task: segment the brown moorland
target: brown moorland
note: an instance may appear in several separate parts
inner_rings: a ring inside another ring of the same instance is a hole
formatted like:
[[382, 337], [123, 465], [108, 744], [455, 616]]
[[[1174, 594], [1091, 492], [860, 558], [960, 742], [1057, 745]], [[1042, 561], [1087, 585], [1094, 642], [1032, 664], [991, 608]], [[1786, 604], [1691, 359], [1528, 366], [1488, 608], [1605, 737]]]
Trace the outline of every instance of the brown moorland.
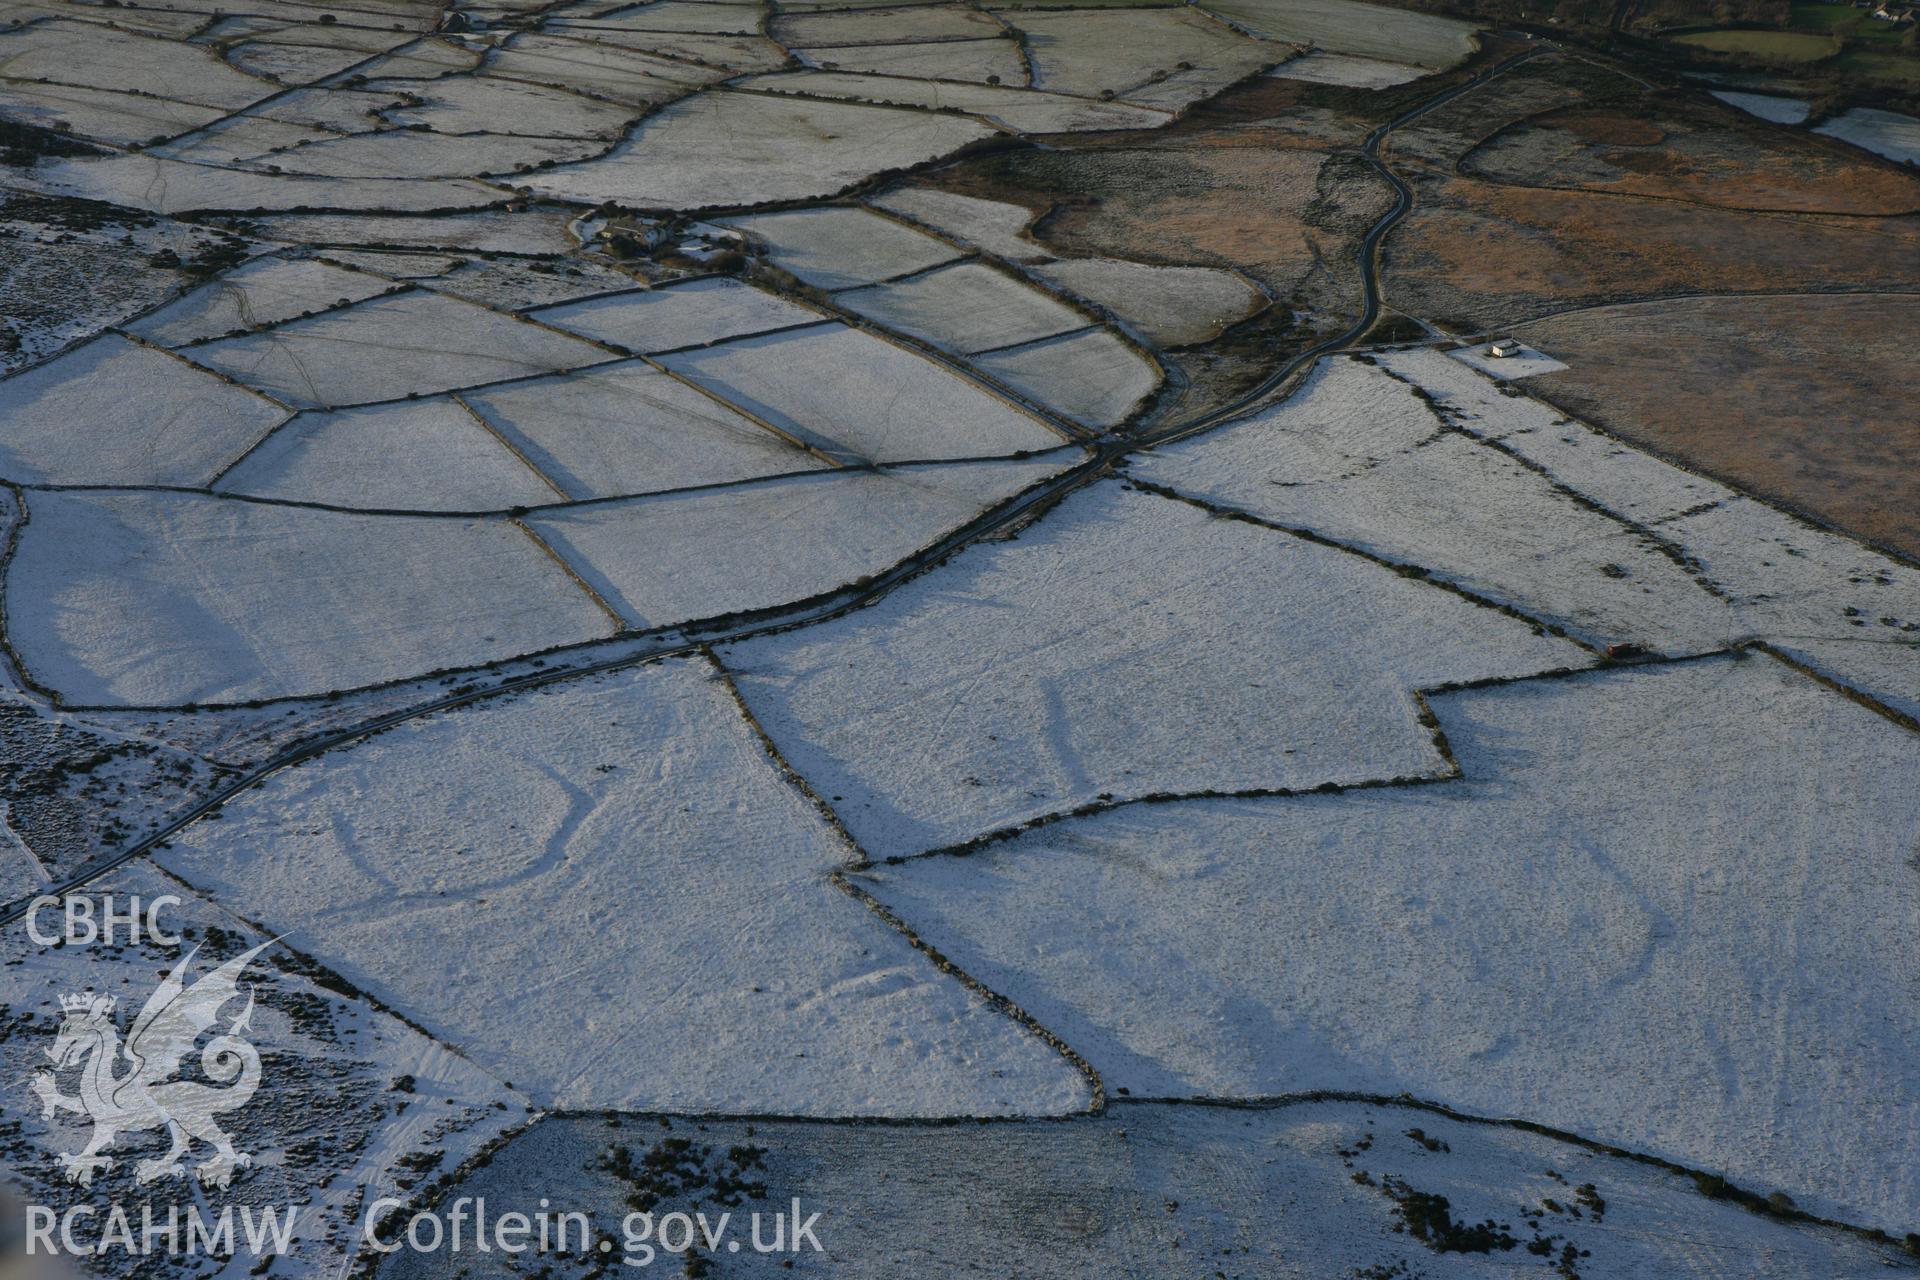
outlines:
[[1166, 138], [1111, 140], [1107, 145], [1021, 150], [980, 157], [915, 179], [918, 185], [1020, 205], [1037, 215], [1031, 237], [1061, 257], [1115, 257], [1154, 265], [1232, 268], [1258, 281], [1280, 303], [1212, 341], [1166, 357], [1177, 376], [1167, 411], [1183, 419], [1226, 403], [1263, 379], [1321, 331], [1338, 332], [1357, 312], [1361, 289], [1355, 254], [1362, 237], [1392, 204], [1391, 188], [1359, 156], [1261, 144], [1262, 129], [1245, 129]]
[[1828, 137], [1767, 124], [1723, 105], [1689, 95], [1661, 95], [1624, 104], [1576, 107], [1538, 115], [1504, 130], [1469, 154], [1461, 164], [1465, 173], [1505, 184], [1594, 191], [1696, 202], [1731, 208], [1879, 216], [1920, 211], [1920, 175]]
[[1572, 367], [1530, 380], [1529, 389], [1624, 438], [1920, 560], [1920, 423], [1912, 399], [1915, 333], [1920, 333], [1920, 295], [1693, 297], [1569, 313], [1519, 327], [1518, 334]]
[[1682, 294], [1866, 288], [1920, 279], [1920, 216], [1866, 219], [1800, 214], [1747, 213], [1682, 202], [1626, 199], [1609, 195], [1502, 186], [1466, 178], [1421, 183], [1419, 205], [1385, 245], [1385, 289], [1394, 305], [1462, 332], [1480, 332], [1564, 309]]

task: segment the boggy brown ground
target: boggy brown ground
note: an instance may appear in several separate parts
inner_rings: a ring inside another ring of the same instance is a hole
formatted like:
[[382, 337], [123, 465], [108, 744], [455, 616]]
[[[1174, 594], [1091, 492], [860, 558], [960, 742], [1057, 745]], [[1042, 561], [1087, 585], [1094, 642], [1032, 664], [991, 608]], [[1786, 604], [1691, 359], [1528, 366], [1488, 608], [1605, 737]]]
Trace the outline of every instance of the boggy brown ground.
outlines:
[[1520, 335], [1572, 366], [1569, 370], [1530, 379], [1528, 388], [1632, 441], [1920, 560], [1920, 422], [1913, 405], [1914, 339], [1920, 331], [1920, 296], [1776, 296], [1671, 300], [1574, 313], [1520, 327]]
[[1884, 161], [1832, 138], [1772, 125], [1696, 95], [1675, 94], [1552, 111], [1507, 128], [1462, 160], [1464, 173], [1507, 184], [1598, 191], [1640, 197], [1684, 200], [1731, 208], [1875, 216], [1920, 211], [1920, 173]]
[[1451, 177], [1420, 183], [1418, 208], [1386, 243], [1384, 272], [1387, 298], [1396, 306], [1461, 331], [1478, 332], [1573, 307], [1681, 294], [1865, 288], [1920, 279], [1920, 217], [1868, 219], [1738, 212], [1679, 202], [1639, 200], [1599, 194], [1510, 187]]
[[1258, 128], [1237, 127], [1181, 136], [1132, 135], [1095, 145], [1023, 150], [985, 156], [921, 177], [917, 182], [942, 190], [1022, 205], [1037, 217], [1031, 236], [1060, 257], [1114, 257], [1158, 265], [1234, 268], [1260, 282], [1279, 303], [1218, 339], [1165, 357], [1185, 387], [1167, 414], [1180, 421], [1227, 402], [1254, 386], [1322, 331], [1338, 332], [1359, 311], [1360, 281], [1354, 255], [1363, 236], [1392, 203], [1391, 189], [1360, 157], [1291, 145]]

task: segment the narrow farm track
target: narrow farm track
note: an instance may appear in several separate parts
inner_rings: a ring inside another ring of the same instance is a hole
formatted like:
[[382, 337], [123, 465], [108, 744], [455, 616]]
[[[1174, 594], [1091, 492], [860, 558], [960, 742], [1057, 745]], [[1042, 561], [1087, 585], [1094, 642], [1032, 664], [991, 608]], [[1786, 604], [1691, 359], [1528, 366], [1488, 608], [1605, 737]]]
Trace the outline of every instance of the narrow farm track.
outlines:
[[477, 689], [433, 699], [301, 742], [241, 775], [205, 801], [121, 851], [99, 860], [0, 909], [0, 925], [21, 920], [34, 900], [74, 893], [121, 867], [149, 854], [186, 828], [279, 773], [326, 753], [418, 718], [483, 702], [492, 697], [675, 657], [699, 655], [714, 646], [831, 620], [860, 609], [975, 543], [1016, 527], [1069, 494], [1112, 474], [1130, 453], [1204, 433], [1260, 405], [1324, 356], [1354, 346], [1376, 324], [1382, 305], [1379, 264], [1382, 242], [1415, 207], [1414, 191], [1379, 155], [1381, 144], [1395, 131], [1528, 62], [1558, 50], [1550, 45], [1518, 54], [1432, 96], [1375, 129], [1362, 144], [1361, 155], [1393, 186], [1397, 202], [1371, 228], [1357, 251], [1363, 293], [1359, 315], [1350, 327], [1309, 347], [1231, 403], [1187, 424], [1143, 433], [1110, 433], [1090, 443], [1088, 459], [1001, 504], [862, 585], [778, 614], [711, 631], [679, 626], [657, 635], [655, 645], [608, 660], [530, 672]]

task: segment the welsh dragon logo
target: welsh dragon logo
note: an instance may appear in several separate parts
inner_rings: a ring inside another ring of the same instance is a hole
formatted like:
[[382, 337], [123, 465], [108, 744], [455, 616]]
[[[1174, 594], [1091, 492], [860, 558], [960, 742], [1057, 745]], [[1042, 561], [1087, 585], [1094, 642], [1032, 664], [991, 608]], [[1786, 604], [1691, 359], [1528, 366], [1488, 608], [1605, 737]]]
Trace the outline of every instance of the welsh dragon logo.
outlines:
[[63, 1111], [90, 1117], [95, 1129], [83, 1151], [60, 1155], [69, 1181], [86, 1187], [96, 1172], [113, 1168], [114, 1161], [104, 1154], [119, 1134], [165, 1127], [172, 1146], [164, 1156], [140, 1161], [134, 1174], [139, 1185], [187, 1174], [184, 1162], [196, 1138], [215, 1152], [193, 1169], [202, 1185], [226, 1188], [237, 1169], [251, 1165], [252, 1157], [237, 1150], [215, 1119], [248, 1104], [262, 1079], [260, 1054], [241, 1034], [249, 1029], [254, 1000], [250, 989], [244, 1009], [200, 1051], [200, 1067], [215, 1086], [175, 1078], [202, 1035], [217, 1024], [222, 1008], [239, 994], [238, 981], [248, 963], [272, 942], [238, 955], [188, 987], [183, 980], [199, 949], [195, 948], [165, 976], [134, 1021], [123, 1046], [114, 1019], [115, 999], [90, 993], [60, 997], [64, 1017], [55, 1044], [46, 1052], [59, 1072], [79, 1067], [79, 1093], [71, 1096], [61, 1092], [55, 1072], [38, 1071], [31, 1082], [48, 1119]]

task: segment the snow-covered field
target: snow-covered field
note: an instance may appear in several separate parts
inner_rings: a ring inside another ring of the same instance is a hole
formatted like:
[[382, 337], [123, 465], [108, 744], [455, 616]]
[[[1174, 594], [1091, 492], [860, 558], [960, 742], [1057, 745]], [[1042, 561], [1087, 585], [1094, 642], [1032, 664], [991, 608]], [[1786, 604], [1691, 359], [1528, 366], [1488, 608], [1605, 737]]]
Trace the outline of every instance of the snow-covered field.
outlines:
[[258, 789], [164, 854], [162, 863], [244, 918], [271, 916], [294, 944], [524, 1091], [537, 1106], [811, 1114], [935, 1115], [1061, 1112], [1087, 1104], [1086, 1081], [1053, 1049], [941, 974], [897, 932], [827, 878], [851, 853], [800, 792], [783, 779], [710, 664], [689, 658], [492, 702], [483, 709], [420, 720]]
[[[1301, 395], [1280, 408], [1144, 458], [1133, 468], [1140, 477], [1293, 528], [1308, 529], [1402, 564], [1413, 565], [1596, 644], [1629, 643], [1666, 653], [1701, 652], [1725, 646], [1740, 633], [1726, 603], [1700, 586], [1667, 545], [1623, 513], [1604, 514], [1514, 457], [1449, 424], [1422, 396], [1423, 386], [1392, 375], [1395, 368], [1425, 370], [1434, 360], [1477, 378], [1465, 365], [1435, 352], [1383, 368], [1348, 357], [1323, 365]], [[1496, 396], [1482, 403], [1489, 415], [1505, 404], [1540, 406]]]
[[523, 180], [535, 192], [582, 203], [612, 200], [657, 209], [697, 209], [829, 197], [876, 172], [922, 163], [992, 134], [985, 125], [957, 117], [893, 108], [717, 90], [680, 100], [645, 120], [628, 139], [608, 155], [583, 164], [558, 166]]
[[740, 408], [837, 460], [884, 462], [989, 456], [1058, 446], [1063, 434], [977, 383], [899, 344], [838, 323], [745, 339], [668, 355], [661, 363]]
[[1097, 98], [1105, 93], [1171, 109], [1186, 105], [1185, 101], [1159, 102], [1153, 92], [1160, 82], [1178, 75], [1198, 72], [1206, 86], [1196, 96], [1207, 96], [1246, 76], [1286, 59], [1292, 50], [1280, 43], [1248, 40], [1218, 20], [1192, 8], [1122, 8], [1020, 12], [1019, 18], [1033, 69], [1034, 88]]
[[963, 256], [960, 249], [873, 212], [851, 207], [831, 206], [732, 219], [730, 224], [766, 242], [774, 262], [809, 285], [830, 290], [872, 284], [942, 265]]
[[130, 705], [222, 702], [316, 694], [488, 661], [611, 635], [615, 624], [532, 539], [506, 521], [357, 515], [188, 494], [81, 491], [35, 494], [8, 574], [5, 599], [12, 644], [35, 677], [74, 704]]
[[1436, 69], [1451, 67], [1469, 56], [1476, 44], [1473, 26], [1461, 20], [1350, 0], [1220, 0], [1209, 8], [1246, 29], [1280, 41], [1296, 42], [1330, 52]]
[[[1560, 341], [1502, 360], [1461, 341], [1628, 291], [1750, 293], [1776, 236], [1743, 183], [1904, 178], [1875, 157], [1739, 119], [1697, 87], [1658, 90], [1600, 44], [1490, 32], [1412, 8], [1333, 0], [900, 4], [900, 0], [343, 0], [338, 4], [22, 0], [0, 46], [0, 905], [40, 893], [178, 895], [185, 943], [47, 944], [0, 923], [0, 1272], [11, 1278], [14, 1203], [310, 1203], [286, 1260], [85, 1260], [105, 1280], [595, 1280], [618, 1256], [374, 1255], [360, 1243], [372, 1200], [630, 1210], [824, 1208], [824, 1252], [659, 1260], [687, 1275], [1644, 1279], [1912, 1275], [1920, 1249], [1920, 930], [1920, 568], [1634, 447], [1540, 399]], [[264, 1084], [232, 1132], [255, 1160], [225, 1187], [134, 1180], [167, 1146], [156, 1112], [115, 1141], [91, 1188], [67, 1183], [94, 1095], [60, 1035], [93, 1018], [144, 1071], [142, 1001], [193, 947], [195, 974], [264, 943], [248, 1006], [213, 1020], [258, 1047]], [[1585, 96], [1557, 121], [1643, 176], [1723, 185], [1719, 202], [1498, 185], [1382, 136], [1416, 120], [1428, 141], [1487, 137]], [[1797, 278], [1860, 294], [1906, 287], [1899, 216], [1794, 222]], [[1821, 128], [1899, 160], [1906, 117], [1856, 108]], [[1367, 287], [1389, 325], [1348, 334]], [[45, 1071], [87, 1096], [49, 1115]], [[1397, 211], [1361, 145], [1413, 192]], [[1737, 397], [1757, 348], [1715, 368]], [[1778, 101], [1720, 98], [1789, 124]]]
[[1111, 1086], [1139, 1096], [1242, 1096], [1340, 1089], [1415, 1095], [1481, 1113], [1514, 1115], [1718, 1171], [1765, 1194], [1780, 1189], [1814, 1211], [1901, 1228], [1920, 1190], [1907, 1138], [1920, 1118], [1919, 1018], [1906, 994], [1920, 977], [1911, 833], [1920, 822], [1920, 738], [1770, 659], [1752, 656], [1526, 683], [1432, 699], [1463, 778], [1441, 786], [1271, 800], [1223, 800], [1131, 808], [1038, 831], [992, 850], [862, 873], [878, 894], [934, 946], [1078, 1045]]
[[1522, 346], [1516, 353], [1500, 356], [1493, 355], [1490, 349], [1494, 343], [1482, 343], [1474, 346], [1460, 349], [1449, 354], [1490, 377], [1503, 380], [1509, 380], [1565, 370], [1568, 366], [1549, 355], [1533, 348]]
[[1260, 290], [1232, 272], [1209, 268], [1155, 266], [1104, 257], [1055, 261], [1038, 269], [1041, 276], [1067, 292], [1107, 308], [1129, 322], [1150, 341], [1164, 348], [1208, 341], [1262, 309], [1267, 300]]
[[824, 315], [736, 281], [710, 278], [695, 280], [676, 287], [609, 295], [538, 310], [533, 315], [541, 322], [641, 354], [706, 345], [732, 338], [824, 321]]
[[439, 397], [302, 415], [278, 430], [217, 479], [216, 492], [384, 511], [479, 511], [551, 502], [565, 498], [454, 399]]
[[1066, 419], [1092, 429], [1106, 429], [1120, 425], [1158, 388], [1162, 377], [1152, 361], [1108, 330], [1091, 329], [977, 355], [972, 363], [984, 373]]
[[1869, 691], [1913, 715], [1920, 715], [1920, 569], [1889, 559], [1850, 540], [1813, 527], [1751, 499], [1734, 498], [1712, 509], [1679, 516], [1666, 527], [1726, 596], [1743, 634], [1768, 640], [1855, 687]]
[[[304, 407], [339, 407], [364, 404], [555, 372], [611, 359], [609, 351], [544, 328], [526, 324], [465, 301], [429, 292], [410, 292], [291, 322], [262, 334], [225, 338], [192, 348], [192, 360], [286, 402]], [[368, 350], [381, 352], [381, 358], [369, 362]]]
[[1901, 113], [1857, 106], [1823, 123], [1814, 131], [1830, 135], [1902, 163], [1920, 163], [1920, 118]]
[[1581, 649], [1448, 592], [1402, 578], [1360, 557], [1108, 482], [1071, 498], [1045, 522], [1010, 542], [971, 548], [944, 568], [841, 620], [721, 649], [750, 707], [789, 760], [833, 805], [868, 855], [879, 859], [944, 846], [1091, 803], [1172, 793], [1303, 790], [1322, 785], [1441, 776], [1450, 768], [1422, 721], [1416, 690], [1444, 683], [1586, 665]]
[[994, 505], [1080, 459], [1077, 450], [1063, 449], [1039, 459], [894, 469], [831, 471], [784, 479], [537, 513], [528, 522], [631, 626], [667, 627], [703, 617], [770, 608], [818, 596], [878, 574]]
[[127, 325], [128, 331], [163, 346], [176, 347], [293, 319], [317, 311], [361, 301], [397, 287], [378, 276], [341, 269], [319, 260], [265, 257], [255, 260], [167, 306]]
[[[608, 1152], [624, 1146], [635, 1164], [669, 1155], [685, 1141], [713, 1168], [740, 1146], [761, 1151], [760, 1194], [739, 1198], [734, 1230], [753, 1212], [824, 1209], [817, 1231], [823, 1252], [772, 1258], [698, 1253], [742, 1274], [868, 1280], [947, 1274], [958, 1257], [984, 1275], [1063, 1280], [1142, 1274], [1200, 1280], [1226, 1276], [1319, 1280], [1331, 1277], [1627, 1277], [1720, 1276], [1775, 1280], [1884, 1275], [1893, 1255], [1843, 1233], [1776, 1221], [1701, 1196], [1686, 1176], [1521, 1128], [1463, 1122], [1408, 1105], [1321, 1101], [1241, 1108], [1121, 1102], [1102, 1115], [1061, 1122], [880, 1126], [755, 1119], [558, 1118], [538, 1123], [457, 1188], [499, 1212], [534, 1209], [540, 1198], [582, 1206], [598, 1223], [621, 1220], [637, 1183], [607, 1169]], [[398, 1280], [512, 1274], [489, 1259], [397, 1256], [386, 1274]], [[1471, 1227], [1505, 1223], [1482, 1241]], [[707, 1198], [709, 1221], [725, 1210]], [[1438, 1206], [1452, 1232], [1432, 1220]]]
[[906, 187], [877, 197], [875, 205], [947, 234], [954, 239], [1011, 262], [1019, 263], [1047, 261], [1054, 256], [1027, 236], [1027, 229], [1035, 215], [1023, 206], [917, 187]]
[[[75, 484], [203, 484], [290, 414], [288, 408], [161, 351], [111, 334], [0, 383], [0, 418], [7, 426], [0, 444], [0, 472], [17, 481]], [[112, 432], [74, 431], [75, 422], [112, 422]], [[138, 386], [140, 396], [130, 399], [127, 389]]]
[[1419, 78], [1428, 72], [1423, 68], [1409, 64], [1347, 54], [1316, 51], [1289, 60], [1269, 73], [1277, 77], [1345, 87], [1376, 89], [1393, 87]]
[[1755, 116], [1773, 123], [1795, 125], [1803, 123], [1811, 113], [1810, 104], [1792, 97], [1736, 91], [1714, 90], [1712, 96]]
[[[969, 41], [922, 45], [873, 46], [865, 49], [836, 48], [816, 52], [823, 65], [830, 64], [844, 70], [782, 71], [742, 80], [741, 87], [768, 92], [961, 112], [987, 123], [1022, 132], [1043, 133], [1157, 128], [1171, 121], [1173, 110], [1116, 100], [1009, 87], [1025, 73], [1009, 73], [1008, 58], [1017, 65], [1018, 51], [1007, 41]], [[964, 83], [998, 77], [1005, 83]], [[941, 78], [915, 78], [927, 72], [938, 73]], [[880, 74], [854, 74], [869, 67]]]
[[1420, 382], [1455, 427], [1475, 437], [1495, 442], [1557, 487], [1652, 531], [1671, 554], [1681, 556], [1700, 588], [1712, 596], [1715, 621], [1727, 643], [1763, 640], [1911, 714], [1920, 713], [1920, 570], [1734, 492], [1721, 485], [1635, 450], [1528, 398], [1502, 394], [1498, 386], [1435, 351], [1416, 351], [1384, 357], [1387, 368]]
[[[825, 459], [650, 365], [629, 361], [566, 377], [532, 380], [469, 393], [462, 399], [528, 463], [570, 499], [607, 498], [736, 481], [824, 467]], [[534, 502], [552, 502], [551, 494]]]
[[1094, 320], [1004, 272], [976, 261], [936, 269], [899, 282], [846, 291], [835, 298], [840, 304], [889, 329], [921, 339], [961, 355], [1018, 345], [1090, 327]]
[[52, 192], [166, 214], [211, 210], [295, 210], [319, 207], [343, 210], [424, 211], [481, 207], [497, 200], [499, 191], [471, 181], [283, 175], [210, 166], [157, 156], [132, 153], [114, 156], [50, 161], [35, 168], [34, 181]]

